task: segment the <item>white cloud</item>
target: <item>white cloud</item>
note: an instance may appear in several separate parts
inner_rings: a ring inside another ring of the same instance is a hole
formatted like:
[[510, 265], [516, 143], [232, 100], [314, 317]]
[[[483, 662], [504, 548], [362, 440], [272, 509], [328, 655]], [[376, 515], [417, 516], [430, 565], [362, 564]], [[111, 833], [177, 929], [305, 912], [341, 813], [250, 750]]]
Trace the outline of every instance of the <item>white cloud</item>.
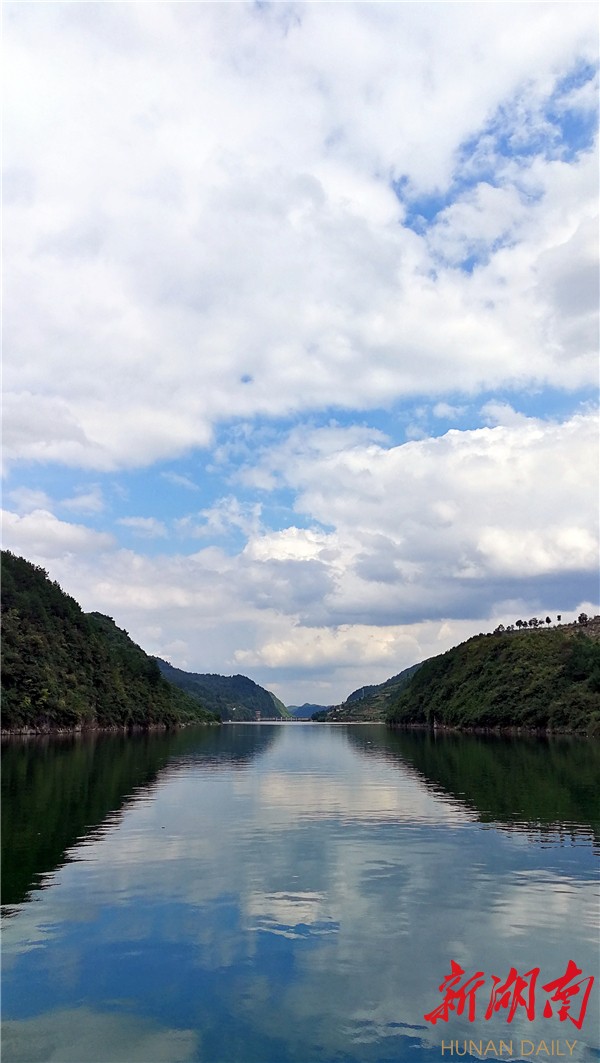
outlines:
[[[497, 187], [483, 180], [444, 210], [428, 234], [419, 235], [402, 225], [405, 213], [390, 184], [402, 178], [408, 194], [447, 191], [461, 174], [460, 149], [504, 106], [505, 122], [533, 121], [561, 77], [594, 56], [596, 13], [587, 4], [512, 6], [509, 32], [503, 6], [486, 4], [475, 21], [461, 5], [309, 5], [273, 11], [250, 5], [9, 5], [5, 27], [11, 92], [5, 128], [9, 170], [6, 221], [6, 459], [53, 460], [99, 470], [146, 465], [210, 443], [214, 424], [232, 417], [274, 416], [332, 405], [364, 409], [433, 389], [437, 395], [532, 382], [572, 387], [596, 382], [593, 310], [580, 294], [594, 285], [586, 229], [597, 208], [597, 165], [591, 153], [567, 161], [529, 155], [518, 162], [496, 158]], [[470, 275], [454, 268], [457, 259], [474, 251], [488, 263]]]
[[514, 409], [509, 403], [495, 400], [490, 400], [481, 407], [480, 413], [485, 424], [491, 427], [501, 426], [500, 425], [513, 427], [526, 426], [528, 418], [525, 415]]
[[458, 264], [470, 255], [484, 256], [498, 242], [507, 243], [512, 241], [522, 228], [525, 217], [531, 208], [520, 196], [516, 188], [499, 188], [481, 182], [477, 187], [440, 213], [430, 233], [429, 244], [435, 254], [451, 264]]
[[175, 486], [180, 486], [192, 491], [198, 491], [199, 489], [198, 485], [189, 477], [175, 472], [170, 471], [168, 472], [162, 472], [161, 477]]
[[80, 489], [71, 497], [64, 498], [59, 501], [51, 499], [45, 491], [21, 486], [8, 491], [7, 497], [21, 514], [37, 510], [51, 511], [58, 507], [84, 515], [101, 513], [104, 508], [104, 501], [101, 487], [96, 484], [87, 489]]
[[555, 346], [573, 357], [579, 352], [598, 348], [598, 316], [597, 312], [599, 283], [598, 266], [598, 226], [596, 218], [584, 218], [572, 233], [565, 237], [564, 241], [549, 248], [539, 256], [537, 265], [538, 291], [551, 309], [548, 321], [550, 337]]
[[[87, 436], [77, 416], [73, 411], [68, 399], [55, 395], [34, 394], [30, 391], [13, 390], [9, 387], [3, 398], [3, 449], [6, 462], [16, 459], [28, 461], [46, 462], [57, 460], [67, 465], [102, 468], [107, 464], [102, 447]], [[15, 380], [20, 376], [21, 368], [16, 365]], [[9, 358], [5, 363], [8, 374]], [[12, 305], [19, 312], [16, 301]], [[50, 377], [52, 368], [48, 367]]]
[[409, 659], [414, 664], [422, 652], [418, 637], [418, 626], [407, 627], [378, 627], [357, 624], [340, 626], [336, 628], [295, 626], [283, 624], [272, 639], [263, 643], [258, 650], [236, 651], [235, 660], [242, 666], [255, 666], [261, 665], [274, 670], [293, 669], [301, 660], [303, 672], [325, 673], [344, 666], [351, 668], [376, 669], [387, 678], [393, 672], [397, 661]]
[[[598, 555], [598, 539], [593, 527], [587, 529], [576, 523], [570, 526], [562, 519], [561, 526], [542, 537], [539, 528], [531, 530], [523, 528], [507, 530], [495, 528], [484, 528], [480, 531], [477, 547], [484, 563], [480, 571], [508, 571], [522, 577], [529, 577], [553, 571], [592, 571]], [[569, 514], [570, 519], [576, 519], [574, 515]]]
[[164, 538], [167, 536], [167, 529], [165, 523], [154, 517], [127, 517], [116, 520], [118, 524], [131, 529], [134, 534], [147, 539]]
[[101, 513], [104, 509], [104, 501], [102, 491], [99, 485], [92, 485], [88, 490], [82, 489], [73, 496], [61, 500], [59, 505], [68, 510], [84, 514], [92, 514]]
[[151, 1020], [127, 1015], [109, 1016], [84, 1006], [69, 1010], [65, 1008], [41, 1013], [23, 1020], [9, 1020], [5, 1028], [5, 1042], [16, 1060], [32, 1059], [32, 1052], [39, 1058], [57, 1059], [61, 1056], [66, 1059], [82, 1059], [89, 1055], [91, 1046], [96, 1045], [106, 1063], [124, 1058], [145, 1063], [167, 1063], [174, 1058], [184, 1061], [193, 1059], [198, 1047], [198, 1034], [192, 1030], [164, 1027]]
[[253, 537], [244, 549], [244, 556], [254, 561], [262, 562], [277, 561], [295, 561], [318, 560], [324, 549], [326, 550], [331, 538], [323, 533], [291, 527], [279, 532], [264, 533]]
[[49, 510], [52, 505], [51, 500], [44, 490], [36, 489], [32, 489], [21, 486], [11, 490], [7, 494], [7, 498], [16, 508], [17, 512], [21, 515], [36, 510]]
[[507, 423], [468, 432], [449, 431], [445, 436], [391, 447], [369, 442], [327, 450], [327, 430], [292, 433], [286, 445], [266, 452], [263, 461], [269, 473], [295, 492], [297, 511], [335, 529], [329, 533], [292, 528], [251, 539], [244, 553], [267, 564], [282, 558], [295, 559], [299, 579], [303, 560], [321, 568], [324, 597], [300, 613], [303, 623], [407, 623], [422, 617], [474, 615], [473, 608], [487, 616], [498, 599], [510, 596], [508, 586], [516, 581], [587, 575], [592, 581], [597, 553], [597, 418], [593, 415], [580, 415], [560, 425], [524, 417], [502, 404], [490, 405], [490, 415]]
[[[107, 611], [148, 650], [191, 670], [248, 673], [289, 700], [337, 701], [364, 682], [379, 682], [407, 666], [446, 649], [474, 633], [536, 614], [595, 612], [597, 541], [597, 418], [589, 413], [560, 423], [513, 417], [515, 411], [497, 404], [496, 419], [504, 413], [507, 424], [392, 446], [379, 433], [337, 428], [292, 432], [284, 445], [255, 455], [274, 482], [294, 492], [297, 506], [314, 524], [271, 531], [231, 500], [218, 514], [232, 515], [246, 542], [236, 554], [211, 546], [188, 556], [166, 554], [151, 558], [126, 550], [109, 549], [109, 538], [38, 512], [27, 518], [9, 517], [7, 546], [38, 560], [53, 559], [51, 574], [88, 609]], [[154, 519], [142, 518], [141, 531], [156, 531]], [[76, 548], [90, 556], [71, 556]]]
[[456, 420], [466, 411], [466, 407], [454, 405], [444, 402], [439, 402], [434, 405], [432, 412], [436, 418], [441, 418], [451, 420]]
[[[14, 485], [5, 522], [6, 545], [38, 561], [53, 560], [53, 574], [87, 607], [113, 613], [148, 649], [204, 671], [251, 666], [263, 682], [299, 676], [293, 699], [333, 700], [371, 677], [380, 678], [497, 620], [512, 620], [512, 605], [563, 613], [595, 595], [589, 584], [597, 555], [597, 428], [593, 416], [573, 416], [559, 423], [528, 418], [504, 400], [507, 390], [555, 388], [571, 393], [597, 384], [597, 150], [567, 151], [555, 122], [571, 106], [588, 120], [597, 97], [572, 74], [595, 62], [597, 13], [588, 3], [517, 5], [481, 4], [475, 20], [468, 4], [152, 4], [10, 5], [5, 12], [8, 103], [5, 116], [5, 456], [40, 468], [37, 489]], [[80, 479], [58, 499], [41, 477], [46, 464], [110, 473], [185, 456], [185, 469], [152, 470], [152, 482], [200, 492], [194, 513], [169, 508], [177, 492], [163, 491], [160, 511], [142, 502], [133, 481], [104, 488], [156, 517], [120, 516], [114, 525], [139, 536], [139, 552], [118, 549], [112, 535], [60, 520], [53, 513], [106, 514], [102, 487]], [[358, 422], [404, 398], [419, 404], [403, 413], [408, 443], [400, 447], [366, 425], [314, 427], [320, 411], [347, 408]], [[456, 420], [480, 407], [487, 428], [428, 438], [429, 417]], [[232, 440], [196, 465], [194, 449], [211, 447], [222, 422], [235, 423]], [[184, 536], [229, 544], [174, 556]], [[165, 556], [145, 558], [143, 539], [159, 541]], [[301, 423], [282, 441], [280, 419], [292, 415]], [[427, 195], [441, 210], [419, 225]], [[204, 473], [222, 481], [204, 498]]]
[[200, 538], [221, 534], [225, 535], [234, 528], [248, 535], [260, 528], [260, 520], [262, 507], [260, 503], [241, 504], [233, 495], [219, 500], [212, 507], [202, 510], [195, 516], [187, 516], [176, 521], [176, 528], [183, 534]]
[[94, 555], [111, 549], [115, 542], [112, 535], [94, 531], [82, 525], [68, 523], [60, 520], [47, 510], [37, 509], [21, 517], [10, 511], [2, 511], [3, 537], [4, 547], [31, 560], [43, 563], [47, 560], [66, 557], [73, 555]]

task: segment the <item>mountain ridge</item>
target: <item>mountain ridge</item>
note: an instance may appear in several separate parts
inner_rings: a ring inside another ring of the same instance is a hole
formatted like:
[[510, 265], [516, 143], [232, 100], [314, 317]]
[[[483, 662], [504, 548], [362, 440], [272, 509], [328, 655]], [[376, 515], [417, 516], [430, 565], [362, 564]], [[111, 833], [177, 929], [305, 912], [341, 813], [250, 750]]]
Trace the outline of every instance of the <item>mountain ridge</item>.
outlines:
[[2, 732], [26, 732], [39, 733], [101, 729], [145, 729], [151, 727], [174, 727], [186, 723], [217, 723], [217, 717], [163, 679], [156, 663], [109, 617], [98, 612], [84, 613], [79, 604], [54, 581], [43, 568], [7, 551], [2, 551]]
[[441, 727], [468, 730], [518, 730], [600, 736], [600, 617], [589, 619], [582, 614], [578, 623], [551, 628], [509, 632], [498, 629], [492, 634], [478, 635], [423, 663], [390, 707], [386, 722], [394, 727], [411, 726]]
[[163, 677], [219, 715], [222, 720], [290, 719], [291, 715], [283, 704], [274, 694], [247, 677], [242, 675], [225, 676], [215, 673], [202, 673], [190, 672], [177, 668], [161, 658], [154, 657]]
[[413, 674], [422, 666], [418, 663], [403, 670], [382, 683], [363, 686], [358, 688], [349, 695], [343, 703], [315, 712], [311, 718], [320, 722], [384, 722], [388, 711], [395, 697], [410, 680]]
[[314, 714], [318, 712], [326, 712], [331, 707], [320, 704], [306, 702], [301, 705], [288, 705], [287, 708], [292, 717], [296, 719], [311, 719]]

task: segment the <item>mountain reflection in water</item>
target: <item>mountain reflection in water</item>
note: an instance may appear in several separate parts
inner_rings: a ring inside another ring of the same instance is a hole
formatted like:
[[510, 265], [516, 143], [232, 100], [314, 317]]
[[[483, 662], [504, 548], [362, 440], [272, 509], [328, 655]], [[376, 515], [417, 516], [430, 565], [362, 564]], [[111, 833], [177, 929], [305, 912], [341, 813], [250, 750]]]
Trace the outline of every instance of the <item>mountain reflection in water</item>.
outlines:
[[572, 737], [513, 737], [379, 729], [375, 742], [369, 729], [348, 728], [348, 738], [352, 745], [363, 754], [385, 758], [387, 762], [414, 769], [432, 793], [449, 796], [475, 812], [481, 823], [492, 823], [514, 829], [535, 829], [540, 833], [571, 837], [583, 834], [594, 837], [597, 846], [600, 842], [600, 806], [598, 800], [598, 785], [600, 778], [600, 743]]
[[225, 764], [242, 769], [268, 749], [275, 737], [273, 729], [263, 728], [242, 732], [234, 728], [198, 727], [168, 732], [152, 732], [130, 735], [90, 732], [75, 735], [11, 737], [2, 743], [1, 803], [1, 893], [3, 906], [20, 904], [43, 876], [62, 864], [70, 847], [102, 826], [108, 818], [112, 824], [130, 803], [153, 786], [168, 764], [171, 772], [201, 760], [204, 770], [218, 769]]
[[[589, 975], [597, 960], [597, 895], [594, 877], [594, 805], [590, 782], [597, 760], [592, 744], [387, 733], [384, 728], [289, 724], [190, 729], [177, 734], [11, 744], [5, 750], [6, 874], [15, 896], [3, 935], [3, 1063], [236, 1063], [440, 1063], [442, 1041], [507, 1037], [505, 1014], [484, 1021], [485, 1000], [474, 1025], [456, 1014], [434, 1027], [423, 1019], [440, 1001], [439, 986], [455, 960], [469, 976], [482, 969], [487, 977], [540, 967], [540, 982], [560, 976], [571, 958]], [[509, 1029], [513, 1039], [565, 1038], [564, 1024], [519, 1013]], [[572, 1060], [588, 1063], [597, 1049], [598, 995], [595, 991]], [[23, 831], [34, 851], [25, 875], [19, 876]]]

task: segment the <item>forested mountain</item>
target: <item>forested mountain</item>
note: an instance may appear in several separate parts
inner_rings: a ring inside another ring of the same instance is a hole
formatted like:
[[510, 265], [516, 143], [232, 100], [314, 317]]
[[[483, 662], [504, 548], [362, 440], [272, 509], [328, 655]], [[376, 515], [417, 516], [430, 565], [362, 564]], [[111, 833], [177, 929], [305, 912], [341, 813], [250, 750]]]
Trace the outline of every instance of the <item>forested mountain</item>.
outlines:
[[216, 718], [195, 700], [188, 697], [165, 680], [155, 662], [107, 617], [97, 613], [85, 614], [75, 600], [63, 592], [57, 583], [50, 580], [45, 570], [7, 551], [2, 551], [2, 729], [42, 731], [105, 727], [147, 727], [151, 725], [176, 725], [183, 722], [216, 722]]
[[399, 693], [403, 689], [421, 664], [415, 664], [380, 684], [370, 685], [361, 687], [351, 693], [341, 705], [319, 710], [313, 714], [313, 719], [322, 722], [332, 721], [343, 722], [368, 721], [372, 722], [383, 721]]
[[293, 718], [298, 719], [310, 719], [317, 713], [326, 713], [330, 707], [314, 703], [305, 703], [301, 706], [291, 705], [287, 706], [288, 711]]
[[586, 619], [583, 623], [554, 628], [476, 636], [443, 654], [425, 661], [390, 708], [387, 721], [394, 726], [420, 724], [468, 728], [521, 728], [600, 735], [600, 622]]
[[243, 675], [225, 676], [214, 674], [191, 673], [174, 667], [160, 658], [154, 658], [163, 676], [169, 681], [219, 715], [222, 720], [253, 721], [257, 719], [290, 719], [290, 714], [281, 701], [273, 694]]

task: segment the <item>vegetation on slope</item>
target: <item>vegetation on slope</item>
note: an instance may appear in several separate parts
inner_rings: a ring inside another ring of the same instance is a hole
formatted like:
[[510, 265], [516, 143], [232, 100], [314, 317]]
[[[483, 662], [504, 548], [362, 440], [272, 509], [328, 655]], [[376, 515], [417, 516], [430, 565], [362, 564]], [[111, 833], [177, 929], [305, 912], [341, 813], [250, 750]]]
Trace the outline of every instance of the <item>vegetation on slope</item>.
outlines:
[[551, 836], [558, 830], [563, 838], [590, 834], [600, 843], [600, 808], [598, 804], [598, 779], [600, 775], [600, 744], [574, 735], [535, 735], [508, 733], [462, 733], [421, 729], [387, 729], [373, 740], [371, 728], [353, 728], [347, 739], [364, 757], [384, 760], [388, 768], [394, 765], [403, 773], [414, 771], [432, 795], [438, 798], [443, 792], [460, 805], [473, 811], [479, 821], [511, 829], [516, 825], [520, 831], [526, 826], [532, 835]]
[[287, 706], [287, 710], [294, 719], [305, 720], [313, 718], [316, 713], [325, 713], [329, 710], [330, 706], [325, 706], [321, 704], [304, 702], [301, 706], [293, 705]]
[[512, 728], [600, 734], [600, 646], [595, 623], [547, 630], [530, 630], [523, 634], [513, 633], [477, 636], [441, 655], [424, 662], [387, 713], [390, 725], [420, 724], [467, 728]]
[[386, 715], [397, 698], [400, 692], [407, 684], [415, 672], [421, 667], [419, 663], [404, 670], [381, 684], [364, 686], [351, 693], [343, 704], [318, 711], [313, 714], [312, 719], [320, 722], [380, 722], [386, 719]]
[[191, 673], [174, 667], [160, 658], [155, 659], [163, 676], [171, 683], [175, 685], [218, 715], [222, 720], [253, 721], [257, 719], [267, 719], [290, 718], [290, 714], [281, 701], [273, 694], [243, 675], [225, 676], [214, 674]]
[[102, 727], [147, 727], [151, 725], [176, 725], [183, 722], [215, 722], [213, 714], [172, 686], [163, 678], [155, 661], [144, 653], [110, 618], [97, 613], [85, 614], [75, 600], [63, 592], [57, 583], [50, 580], [44, 569], [3, 550], [2, 558], [2, 729], [7, 730], [27, 730], [42, 731]]

